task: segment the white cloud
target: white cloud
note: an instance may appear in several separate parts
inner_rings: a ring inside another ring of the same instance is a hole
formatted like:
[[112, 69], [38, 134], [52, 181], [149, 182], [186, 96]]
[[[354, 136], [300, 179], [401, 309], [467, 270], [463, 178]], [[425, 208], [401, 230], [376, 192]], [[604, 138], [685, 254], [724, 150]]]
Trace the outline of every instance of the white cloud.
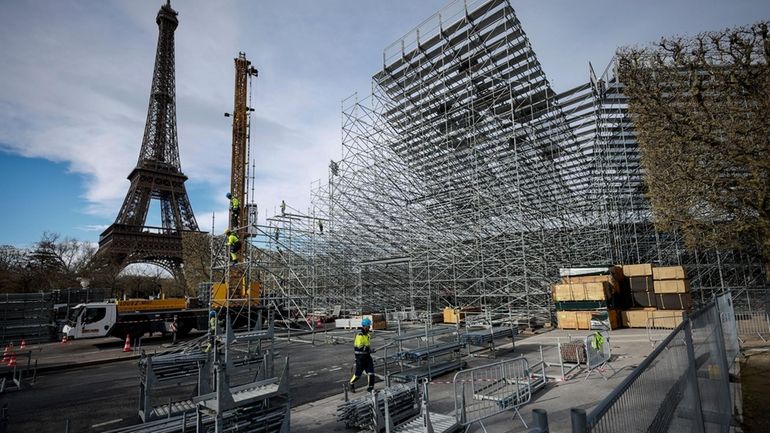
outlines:
[[[176, 40], [177, 115], [182, 169], [188, 177], [188, 189], [197, 191], [191, 202], [201, 228], [209, 231], [211, 213], [216, 211], [217, 221], [226, 221], [224, 194], [229, 188], [231, 125], [222, 114], [233, 109], [233, 58], [243, 50], [261, 72], [252, 89], [252, 155], [256, 168], [255, 196], [260, 208], [272, 214], [281, 200], [298, 209], [309, 208], [311, 181], [326, 177], [329, 160], [340, 158], [340, 100], [358, 90], [365, 98], [371, 75], [380, 68], [382, 49], [443, 6], [445, 0], [380, 2], [330, 0], [322, 3], [294, 0], [267, 2], [189, 0], [172, 2], [180, 12]], [[62, 1], [0, 2], [0, 132], [0, 145], [11, 153], [66, 163], [70, 172], [83, 175], [86, 212], [101, 221], [115, 217], [129, 185], [126, 177], [136, 164], [146, 116], [157, 37], [156, 13], [162, 2], [98, 1], [63, 2]], [[536, 2], [515, 4], [543, 62], [548, 75], [571, 85], [575, 78], [562, 78], [565, 70], [584, 80], [588, 59], [610, 55], [606, 51], [623, 28], [612, 27], [617, 34], [587, 35], [578, 18], [555, 23], [548, 20], [569, 1], [546, 5]], [[565, 49], [564, 38], [548, 39], [556, 26], [559, 35], [581, 34], [581, 49]], [[601, 23], [597, 10], [609, 9], [609, 3], [592, 8], [569, 6]], [[721, 18], [716, 6], [708, 17], [693, 21], [701, 28]], [[650, 25], [640, 43], [650, 39], [646, 34], [665, 35], [673, 31]], [[666, 23], [676, 23], [688, 9], [679, 6]], [[744, 16], [761, 7], [760, 1], [744, 5]], [[631, 19], [613, 7], [616, 22]], [[656, 12], [635, 4], [634, 14], [645, 8], [649, 17]], [[636, 33], [622, 36], [627, 40], [638, 40]], [[737, 12], [729, 19], [740, 22]]]

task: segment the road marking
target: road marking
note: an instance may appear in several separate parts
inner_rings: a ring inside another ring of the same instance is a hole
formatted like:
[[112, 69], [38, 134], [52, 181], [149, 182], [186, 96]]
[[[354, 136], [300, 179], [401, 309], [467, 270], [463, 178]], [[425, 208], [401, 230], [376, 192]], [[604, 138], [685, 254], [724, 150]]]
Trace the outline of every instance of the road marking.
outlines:
[[329, 372], [340, 370], [343, 368], [341, 367], [336, 367], [328, 369]]
[[101, 423], [92, 425], [91, 428], [96, 428], [104, 426], [111, 424], [117, 423], [123, 421], [122, 417], [118, 419], [116, 419], [109, 421], [108, 421]]

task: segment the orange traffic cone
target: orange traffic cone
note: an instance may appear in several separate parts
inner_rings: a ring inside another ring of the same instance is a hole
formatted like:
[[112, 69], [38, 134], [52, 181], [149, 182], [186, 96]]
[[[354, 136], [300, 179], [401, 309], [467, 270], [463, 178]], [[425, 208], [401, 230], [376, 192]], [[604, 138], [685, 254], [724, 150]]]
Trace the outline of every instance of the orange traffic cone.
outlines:
[[123, 350], [123, 352], [131, 352], [131, 339], [130, 334], [127, 334]]
[[4, 350], [2, 359], [0, 362], [0, 363], [5, 364], [7, 364], [9, 361], [9, 357], [10, 345], [6, 345], [5, 349]]
[[320, 328], [324, 327], [324, 324], [320, 316], [317, 317], [316, 328]]
[[20, 350], [24, 350], [26, 347], [26, 343], [24, 339], [22, 339], [20, 346]]
[[16, 357], [14, 353], [12, 353], [8, 362], [8, 367], [14, 367], [18, 364], [17, 363]]

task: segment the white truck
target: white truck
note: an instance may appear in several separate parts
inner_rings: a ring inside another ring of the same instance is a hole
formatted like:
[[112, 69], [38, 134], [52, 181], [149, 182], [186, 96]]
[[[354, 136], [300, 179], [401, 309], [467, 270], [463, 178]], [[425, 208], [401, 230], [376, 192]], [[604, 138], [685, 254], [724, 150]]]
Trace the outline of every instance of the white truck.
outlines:
[[184, 336], [193, 329], [207, 330], [208, 309], [192, 305], [186, 299], [173, 299], [137, 300], [131, 300], [108, 302], [94, 302], [78, 305], [69, 312], [66, 323], [63, 327], [62, 332], [67, 339], [78, 339], [111, 336], [123, 339], [129, 334], [133, 340], [149, 332], [171, 332], [171, 325], [176, 315], [177, 321], [177, 336]]

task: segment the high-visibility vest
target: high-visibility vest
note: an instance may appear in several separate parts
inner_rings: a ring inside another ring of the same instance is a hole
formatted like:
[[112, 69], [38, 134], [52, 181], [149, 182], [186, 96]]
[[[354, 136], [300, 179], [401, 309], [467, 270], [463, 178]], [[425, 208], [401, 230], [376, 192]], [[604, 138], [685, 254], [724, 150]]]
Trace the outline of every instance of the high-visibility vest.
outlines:
[[231, 246], [234, 245], [238, 244], [240, 242], [237, 236], [236, 235], [231, 233], [228, 237], [227, 240], [227, 244]]
[[597, 332], [594, 333], [593, 338], [591, 342], [592, 347], [597, 350], [600, 350], [602, 346], [604, 343], [604, 338], [601, 333], [597, 331]]
[[240, 203], [238, 199], [234, 197], [230, 200], [231, 209], [239, 209]]
[[371, 352], [370, 343], [371, 338], [369, 333], [364, 333], [360, 331], [355, 337], [354, 344], [354, 354], [367, 354]]

